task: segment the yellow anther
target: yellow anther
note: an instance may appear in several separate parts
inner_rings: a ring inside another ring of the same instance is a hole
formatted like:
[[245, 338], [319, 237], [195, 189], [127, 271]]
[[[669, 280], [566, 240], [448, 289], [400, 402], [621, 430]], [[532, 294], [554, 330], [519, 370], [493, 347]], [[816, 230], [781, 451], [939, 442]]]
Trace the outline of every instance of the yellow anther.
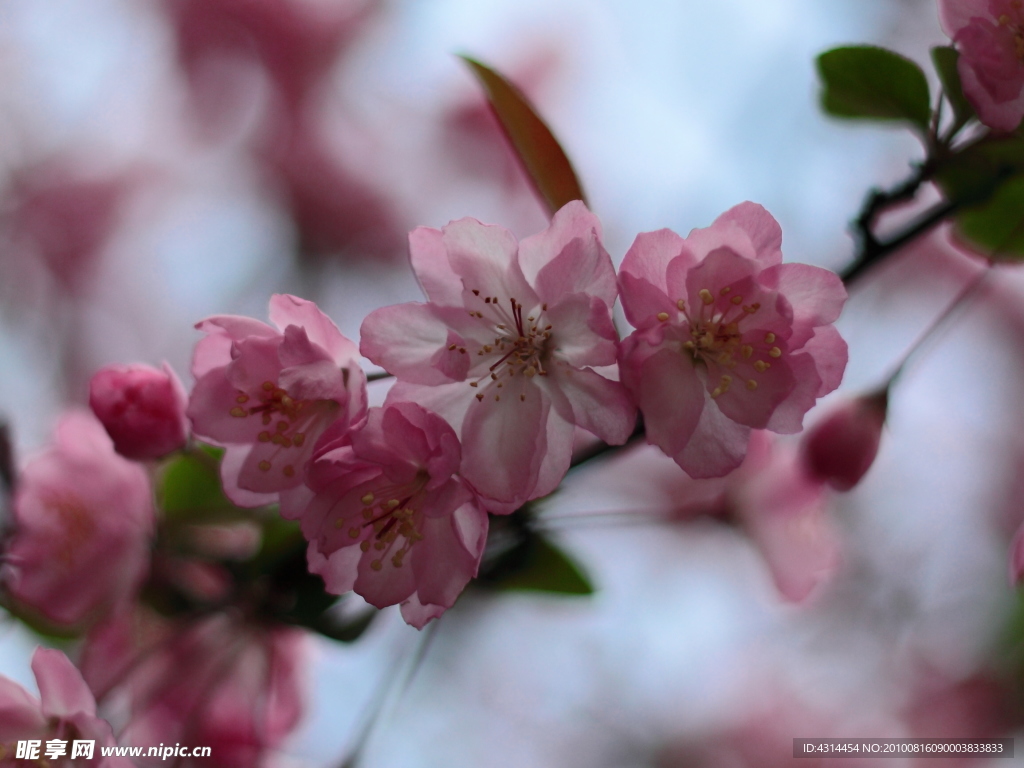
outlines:
[[[358, 527], [350, 527], [348, 533], [349, 537], [353, 539], [359, 538], [361, 532]], [[338, 523], [342, 523], [343, 522], [341, 518], [339, 518]]]
[[263, 460], [259, 462], [258, 466], [260, 470], [265, 472], [271, 470], [271, 464], [268, 460]]
[[293, 465], [285, 465], [282, 470], [283, 474], [287, 477], [293, 477], [295, 474], [295, 470]]
[[278, 432], [285, 432], [288, 428], [290, 424], [286, 421], [282, 420], [278, 421], [276, 427]]
[[662, 322], [668, 321], [669, 317], [668, 313], [664, 312], [661, 312], [657, 314], [657, 319]]
[[454, 351], [457, 349], [457, 345], [455, 344], [451, 344], [448, 348], [449, 351]]
[[759, 360], [753, 364], [755, 369], [759, 372], [763, 372], [769, 368], [770, 364], [765, 361]]
[[771, 344], [775, 341], [776, 337], [774, 333], [768, 332], [764, 338], [764, 343]]
[[374, 493], [370, 492], [361, 497], [361, 502], [365, 505], [370, 505], [374, 502], [375, 498]]
[[400, 502], [398, 499], [392, 499], [388, 500], [387, 505], [387, 509], [393, 509], [399, 506]]
[[748, 359], [752, 356], [753, 352], [753, 347], [750, 345], [743, 345], [741, 348], [741, 354], [744, 359]]
[[536, 369], [532, 366], [528, 366], [523, 373], [527, 378], [531, 378], [536, 375]]
[[229, 412], [231, 416], [239, 418], [244, 417], [248, 415], [247, 411], [243, 408], [237, 406], [232, 408]]
[[275, 385], [270, 381], [265, 381], [262, 385], [262, 389], [269, 392], [275, 388]]
[[243, 393], [236, 397], [236, 402], [242, 404], [248, 402], [249, 396]]
[[296, 447], [300, 446], [304, 443], [305, 437], [305, 433], [296, 433], [292, 438], [292, 442]]
[[692, 351], [696, 349], [695, 345], [693, 341], [687, 341], [682, 345], [685, 350]]
[[475, 396], [477, 400], [483, 402], [481, 401], [485, 398], [484, 397], [483, 393], [479, 393]]
[[782, 353], [779, 347], [772, 347], [769, 351], [769, 355], [774, 358], [779, 358]]
[[728, 286], [721, 288], [720, 295], [724, 296], [731, 292], [732, 288], [729, 286]]
[[376, 559], [371, 561], [371, 569], [375, 571], [380, 571], [382, 568], [382, 563], [380, 559]]
[[752, 391], [757, 389], [758, 385], [757, 381], [753, 379], [748, 379], [746, 383], [747, 389]]
[[280, 433], [274, 433], [271, 438], [271, 442], [277, 445], [283, 444], [284, 438]]
[[364, 554], [370, 550], [371, 544], [369, 540], [365, 540], [360, 543], [360, 549]]
[[336, 528], [340, 529], [344, 526], [345, 522], [343, 518], [340, 517], [335, 520], [335, 524], [334, 524]]
[[494, 399], [496, 402], [500, 401], [500, 395], [495, 395]]
[[713, 399], [717, 398], [723, 393], [723, 389], [720, 387], [716, 387], [711, 393], [712, 400]]
[[261, 442], [269, 442], [271, 439], [271, 435], [269, 431], [261, 431], [258, 436], [258, 440]]
[[705, 288], [700, 290], [698, 294], [703, 304], [707, 305], [712, 304], [714, 300], [713, 296], [709, 290]]
[[685, 311], [685, 301], [682, 299], [678, 299], [676, 303], [677, 308], [681, 311]]
[[743, 300], [743, 297], [739, 295], [732, 297], [732, 299], [730, 300], [732, 304], [737, 305], [741, 304]]

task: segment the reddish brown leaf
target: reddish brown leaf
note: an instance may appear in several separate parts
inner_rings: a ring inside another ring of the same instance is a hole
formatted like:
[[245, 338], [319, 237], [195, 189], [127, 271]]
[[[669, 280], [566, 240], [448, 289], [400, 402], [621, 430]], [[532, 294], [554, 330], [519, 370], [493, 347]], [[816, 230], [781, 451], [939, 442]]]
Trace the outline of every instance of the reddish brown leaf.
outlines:
[[557, 140], [526, 98], [515, 86], [494, 70], [469, 57], [462, 56], [485, 89], [491, 107], [523, 168], [551, 215], [571, 200], [586, 201], [578, 179], [567, 156]]

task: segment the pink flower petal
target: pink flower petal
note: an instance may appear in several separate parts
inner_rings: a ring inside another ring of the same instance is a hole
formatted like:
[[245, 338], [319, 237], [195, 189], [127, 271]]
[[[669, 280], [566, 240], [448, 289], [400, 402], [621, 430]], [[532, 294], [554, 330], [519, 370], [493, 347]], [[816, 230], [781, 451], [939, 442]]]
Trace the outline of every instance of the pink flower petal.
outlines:
[[574, 368], [609, 365], [615, 363], [617, 348], [617, 335], [610, 316], [609, 308], [599, 299], [582, 294], [574, 294], [549, 307], [547, 316], [553, 329], [558, 358], [567, 362]]
[[94, 697], [77, 669], [61, 651], [39, 647], [33, 655], [31, 664], [40, 692], [42, 710], [47, 716], [63, 718], [80, 713], [95, 717], [96, 711]]
[[701, 412], [699, 421], [688, 444], [680, 451], [672, 456], [679, 466], [693, 478], [709, 478], [722, 477], [740, 465], [746, 452], [751, 429], [728, 419], [709, 399]]
[[615, 273], [610, 257], [600, 242], [601, 228], [597, 217], [579, 200], [567, 204], [555, 214], [549, 227], [542, 232], [522, 240], [519, 245], [519, 261], [527, 280], [536, 287], [537, 294], [542, 302], [553, 303], [565, 296], [577, 293], [585, 293], [601, 300], [610, 308], [617, 296]]
[[412, 267], [425, 294], [431, 303], [443, 306], [461, 307], [463, 303], [462, 296], [464, 288], [461, 278], [451, 269], [441, 230], [420, 226], [409, 234], [409, 242]]
[[566, 366], [555, 366], [551, 372], [552, 382], [571, 404], [571, 421], [612, 445], [622, 445], [632, 432], [636, 421], [636, 410], [622, 384], [607, 379], [589, 369], [570, 368]]
[[536, 294], [526, 281], [518, 262], [516, 240], [508, 231], [499, 226], [485, 225], [473, 219], [466, 218], [451, 223], [443, 229], [444, 241], [452, 271], [461, 278], [467, 293], [478, 291], [481, 297], [492, 296], [502, 298], [511, 297], [529, 309], [540, 303]]
[[782, 262], [782, 230], [778, 223], [770, 213], [761, 205], [747, 201], [733, 207], [717, 218], [712, 228], [717, 224], [734, 224], [747, 234], [755, 252], [754, 258], [761, 263], [762, 267], [768, 267]]
[[502, 389], [492, 386], [487, 388], [479, 402], [470, 405], [462, 429], [463, 453], [463, 475], [484, 496], [500, 501], [525, 500], [524, 495], [533, 489], [546, 451], [545, 426], [550, 408], [550, 399], [524, 376], [510, 377]]
[[[468, 551], [458, 535], [454, 514], [441, 517], [432, 517], [424, 521], [424, 539], [413, 551], [413, 570], [416, 579], [418, 599], [423, 602], [447, 608], [452, 606], [471, 578], [476, 575], [482, 550]], [[485, 531], [487, 527], [486, 513], [474, 504], [467, 504], [468, 511], [480, 518], [479, 524]]]
[[270, 300], [269, 316], [272, 322], [284, 333], [289, 326], [296, 326], [302, 329], [312, 343], [317, 345], [327, 352], [330, 357], [337, 361], [356, 357], [359, 354], [355, 344], [342, 335], [335, 324], [312, 302], [294, 296], [283, 294], [274, 294]]
[[440, 617], [446, 609], [441, 606], [421, 603], [415, 593], [412, 596], [401, 604], [401, 614], [406, 623], [418, 629], [422, 629], [430, 621]]
[[[370, 313], [364, 321], [360, 330], [362, 354], [392, 374], [412, 383], [434, 385], [463, 380], [466, 376], [470, 365], [470, 357], [480, 344], [469, 341], [481, 330], [470, 323], [465, 310], [437, 306], [430, 304], [409, 303], [380, 308]], [[459, 351], [468, 347], [472, 352]]]

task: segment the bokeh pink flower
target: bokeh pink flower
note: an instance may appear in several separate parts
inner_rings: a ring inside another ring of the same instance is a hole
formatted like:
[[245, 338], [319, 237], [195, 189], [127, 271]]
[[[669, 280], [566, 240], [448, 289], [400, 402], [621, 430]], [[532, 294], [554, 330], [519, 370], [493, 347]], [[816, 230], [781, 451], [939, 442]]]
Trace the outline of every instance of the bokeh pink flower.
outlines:
[[208, 335], [197, 344], [191, 369], [196, 380], [187, 411], [197, 435], [227, 449], [221, 465], [225, 494], [240, 506], [257, 506], [275, 501], [278, 493], [301, 487], [305, 465], [320, 440], [339, 438], [366, 417], [366, 378], [358, 363], [358, 350], [313, 303], [288, 295], [274, 295], [269, 303], [272, 326], [243, 316], [214, 316], [196, 325]]
[[621, 378], [643, 413], [648, 437], [693, 477], [718, 477], [740, 465], [751, 429], [765, 429], [784, 434], [801, 430], [803, 417], [819, 398], [838, 387], [847, 361], [847, 346], [831, 323], [838, 317], [847, 296], [840, 279], [832, 272], [804, 264], [782, 264], [781, 229], [773, 217], [759, 205], [747, 202], [730, 209], [706, 229], [694, 229], [686, 239], [667, 229], [639, 234], [624, 258], [619, 277], [624, 312], [636, 331], [622, 342], [620, 353]]
[[802, 460], [810, 475], [829, 484], [837, 490], [846, 491], [857, 485], [870, 468], [877, 454], [886, 417], [888, 392], [884, 391], [848, 400], [821, 419], [805, 436], [802, 445]]
[[147, 571], [154, 525], [151, 484], [142, 466], [118, 455], [102, 426], [86, 411], [66, 414], [57, 427], [54, 445], [28, 463], [22, 472], [14, 502], [14, 535], [4, 555], [2, 583], [19, 608], [61, 625], [78, 625], [95, 621], [134, 597]]
[[[299, 724], [304, 704], [305, 635], [299, 630], [281, 625], [269, 626], [247, 621], [237, 613], [220, 611], [198, 619], [169, 620], [143, 610], [125, 612], [88, 635], [80, 665], [85, 679], [97, 696], [127, 705], [128, 718], [120, 737], [122, 744], [147, 747], [161, 743], [209, 746], [216, 765], [225, 768], [251, 768], [264, 765], [269, 750], [276, 748]], [[211, 758], [197, 758], [181, 765], [207, 765]]]
[[410, 235], [412, 266], [429, 300], [376, 309], [362, 324], [362, 354], [397, 377], [394, 399], [419, 402], [446, 418], [460, 436], [463, 446], [463, 475], [484, 496], [512, 506], [553, 491], [569, 467], [575, 426], [581, 427], [611, 444], [623, 444], [633, 429], [635, 411], [621, 384], [594, 369], [615, 363], [617, 334], [610, 315], [616, 296], [614, 267], [600, 240], [600, 223], [578, 200], [558, 210], [547, 230], [518, 242], [507, 230], [466, 218], [440, 229], [419, 228]]

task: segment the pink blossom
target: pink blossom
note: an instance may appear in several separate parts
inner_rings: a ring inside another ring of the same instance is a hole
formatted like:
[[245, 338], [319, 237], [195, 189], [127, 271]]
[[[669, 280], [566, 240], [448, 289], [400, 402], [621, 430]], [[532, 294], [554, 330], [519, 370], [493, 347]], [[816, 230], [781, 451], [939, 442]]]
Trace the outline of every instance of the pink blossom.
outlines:
[[943, 29], [953, 40], [960, 52], [958, 67], [964, 93], [982, 122], [995, 130], [1009, 132], [1019, 125], [1024, 114], [1024, 4], [1019, 0], [939, 0], [939, 14]]
[[613, 265], [600, 240], [600, 224], [578, 200], [560, 209], [547, 229], [518, 243], [508, 230], [464, 218], [441, 229], [418, 228], [410, 236], [412, 264], [429, 301], [386, 307], [369, 314], [362, 327], [362, 352], [398, 378], [389, 398], [419, 402], [446, 418], [460, 435], [464, 447], [462, 474], [483, 496], [512, 505], [552, 492], [568, 469], [575, 425], [614, 445], [624, 443], [633, 428], [635, 412], [622, 386], [593, 369], [614, 363], [617, 335], [610, 316], [616, 290]]
[[295, 111], [328, 73], [346, 44], [359, 33], [374, 4], [365, 0], [332, 0], [328, 2], [307, 2], [303, 0], [164, 0], [175, 27], [179, 61], [186, 73], [202, 117], [209, 119], [223, 118], [224, 107], [238, 97], [228, 89], [237, 83], [228, 77], [235, 68], [258, 66], [287, 107]]
[[443, 419], [413, 403], [394, 403], [383, 409], [371, 409], [366, 427], [351, 437], [351, 444], [327, 452], [312, 464], [307, 482], [316, 494], [302, 515], [302, 529], [309, 541], [309, 569], [324, 578], [328, 591], [339, 594], [353, 590], [378, 608], [400, 603], [405, 621], [419, 628], [451, 606], [478, 569], [488, 530], [488, 517], [479, 499], [456, 474], [461, 461], [460, 444], [453, 430]]
[[53, 739], [65, 741], [65, 755], [40, 763], [56, 767], [86, 764], [81, 758], [71, 759], [73, 740], [95, 740], [93, 758], [88, 764], [109, 768], [131, 768], [132, 764], [127, 758], [115, 757], [101, 758], [99, 748], [116, 745], [111, 727], [106, 721], [96, 716], [96, 701], [79, 672], [62, 652], [39, 647], [33, 655], [31, 664], [40, 693], [39, 700], [8, 678], [0, 676], [0, 766], [28, 765], [29, 761], [16, 758], [16, 742], [20, 740], [41, 740], [38, 758], [45, 758], [46, 742]]
[[187, 440], [188, 424], [185, 414], [187, 395], [180, 381], [171, 368], [165, 362], [162, 372], [147, 365], [109, 366], [95, 373], [90, 383], [89, 405], [104, 426], [114, 443], [115, 450], [123, 456], [137, 460], [155, 459], [182, 448]]
[[[130, 714], [120, 740], [125, 744], [148, 747], [162, 742], [209, 746], [216, 765], [222, 768], [250, 768], [263, 765], [266, 752], [278, 746], [298, 725], [303, 709], [304, 636], [301, 631], [280, 625], [272, 627], [247, 622], [237, 615], [224, 611], [196, 620], [169, 620], [140, 610], [120, 616], [98, 628], [87, 639], [81, 662], [83, 676], [97, 695], [125, 703]], [[206, 766], [209, 757], [181, 765]]]
[[359, 366], [357, 349], [313, 303], [288, 295], [274, 295], [270, 302], [270, 317], [274, 327], [246, 317], [214, 316], [196, 325], [208, 335], [196, 345], [192, 368], [196, 380], [187, 411], [196, 434], [227, 449], [222, 464], [223, 485], [229, 498], [241, 506], [257, 506], [274, 501], [275, 494], [300, 487], [305, 465], [319, 442], [338, 438], [364, 418], [366, 407], [365, 376]]
[[3, 582], [20, 606], [59, 624], [76, 625], [95, 620], [134, 595], [146, 573], [154, 524], [151, 487], [144, 468], [115, 454], [110, 438], [91, 414], [76, 411], [65, 416], [57, 427], [55, 444], [28, 464], [21, 475], [14, 503], [15, 532], [4, 559]]
[[730, 209], [706, 229], [694, 229], [686, 239], [667, 229], [638, 235], [625, 257], [619, 277], [624, 312], [636, 331], [622, 342], [620, 353], [621, 378], [644, 414], [648, 440], [661, 448], [693, 477], [718, 477], [740, 465], [751, 428], [784, 433], [799, 432], [804, 415], [816, 399], [838, 387], [847, 359], [847, 346], [831, 323], [837, 318], [847, 295], [840, 280], [831, 272], [814, 266], [781, 263], [781, 231], [775, 219], [759, 205], [747, 202]]
[[804, 439], [802, 455], [804, 464], [811, 475], [841, 491], [851, 490], [861, 480], [871, 466], [877, 453], [886, 416], [887, 404], [887, 390], [880, 393], [849, 400], [826, 416], [810, 430]]

